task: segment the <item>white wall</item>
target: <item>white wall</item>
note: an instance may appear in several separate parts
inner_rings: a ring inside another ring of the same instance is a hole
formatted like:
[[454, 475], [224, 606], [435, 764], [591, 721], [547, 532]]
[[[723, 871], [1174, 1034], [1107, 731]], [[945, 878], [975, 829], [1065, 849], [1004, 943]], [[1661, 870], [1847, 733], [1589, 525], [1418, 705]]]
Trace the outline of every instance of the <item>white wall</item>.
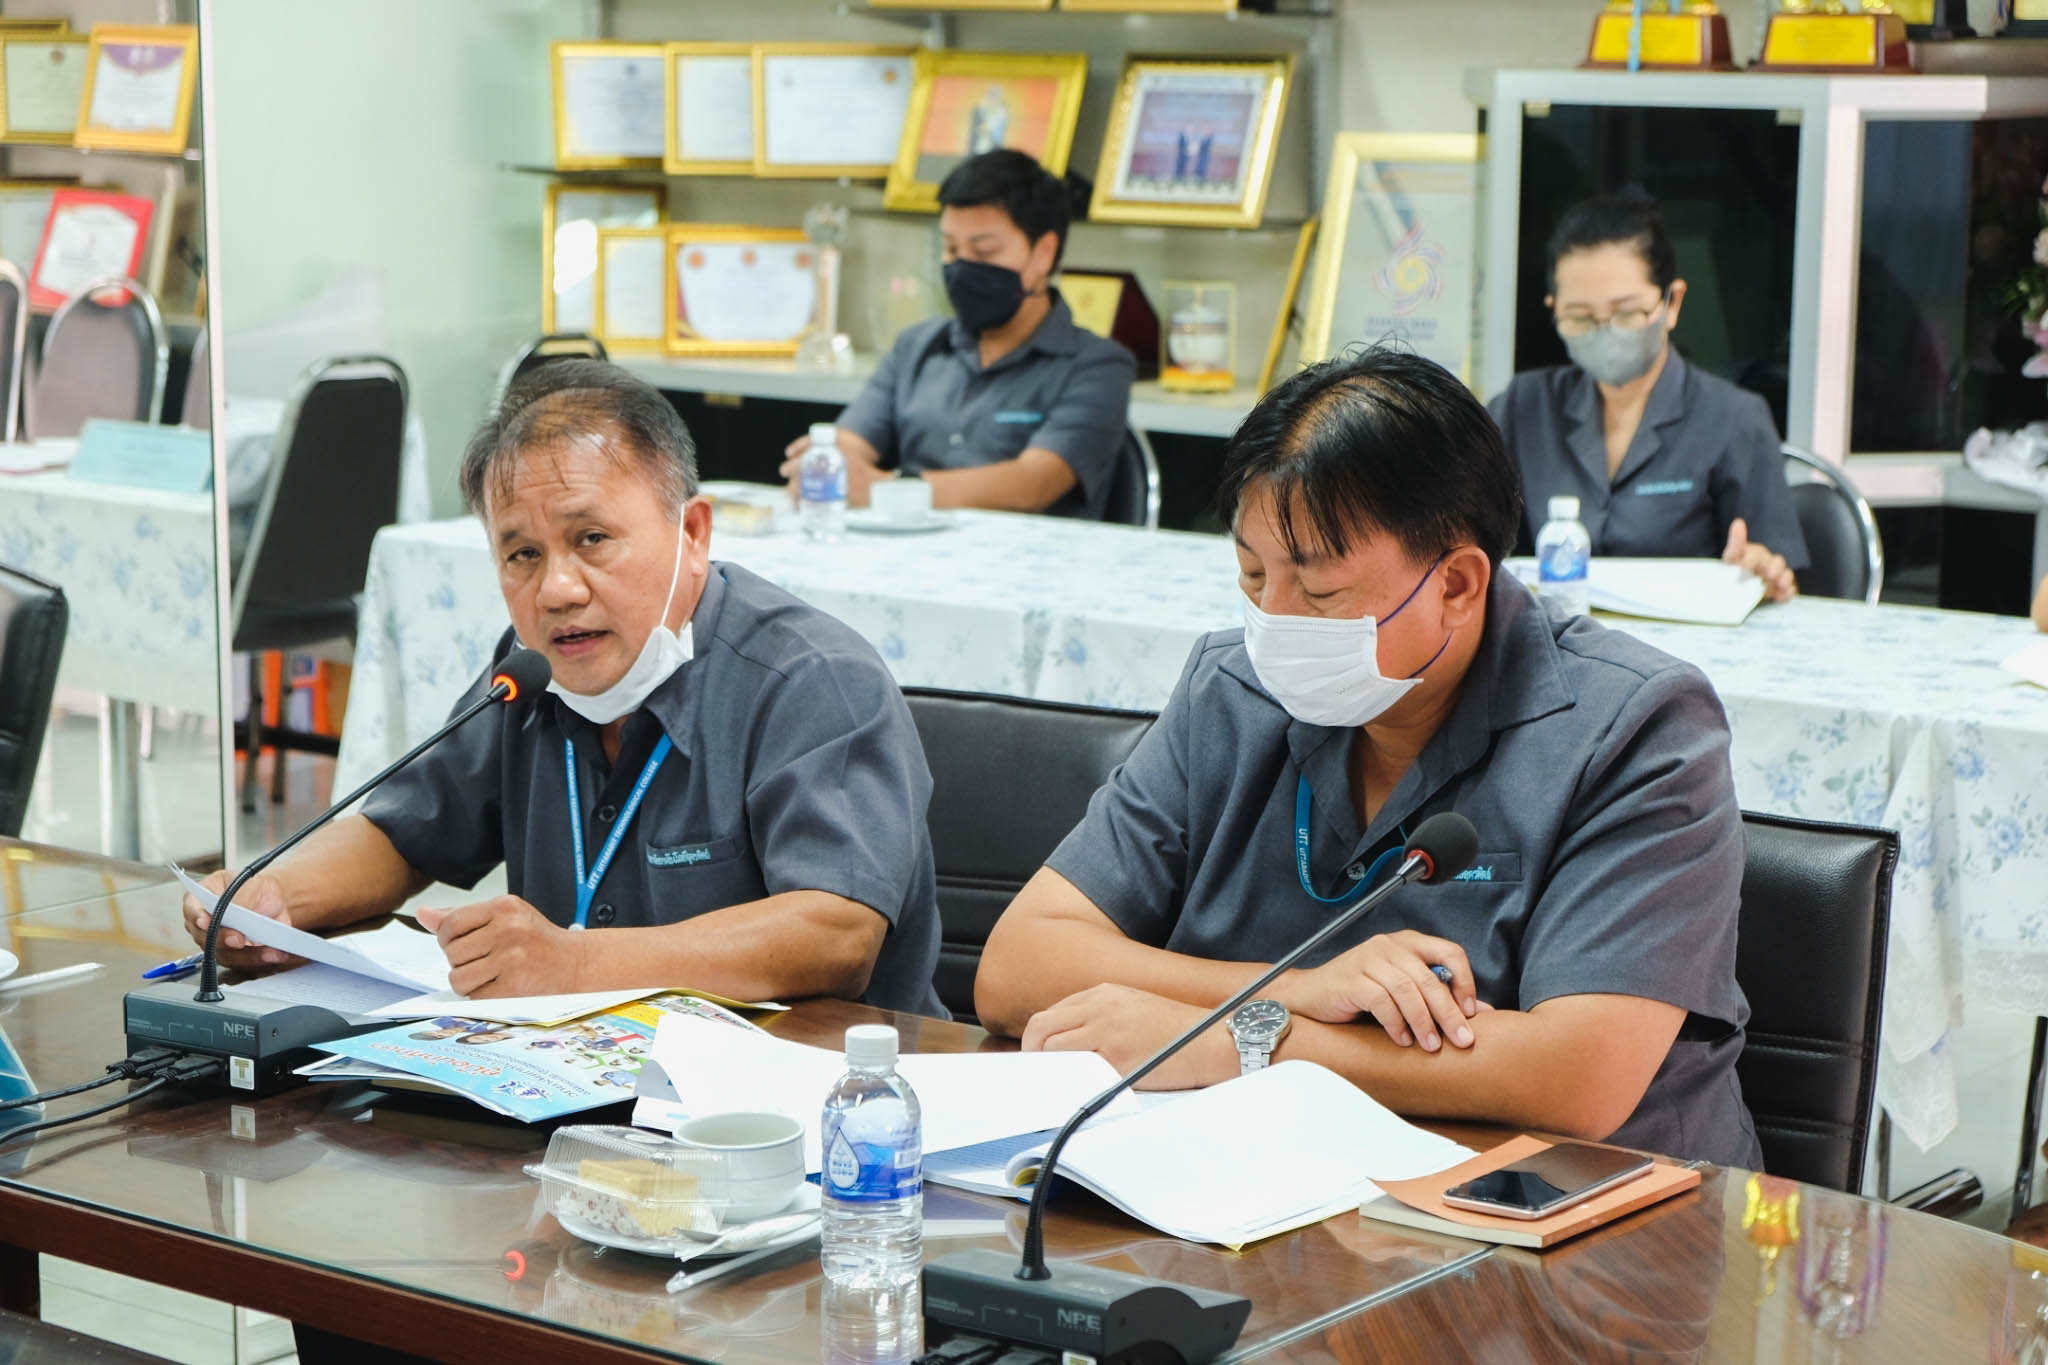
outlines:
[[213, 0], [221, 257], [216, 274], [224, 322], [220, 359], [228, 392], [279, 396], [306, 362], [343, 349], [384, 351], [406, 369], [415, 410], [424, 418], [436, 511], [456, 511], [453, 471], [503, 358], [538, 327], [540, 178], [500, 170], [500, 166], [546, 160], [549, 126], [546, 43], [582, 32], [585, 7], [562, 0], [356, 0], [341, 6], [294, 0]]

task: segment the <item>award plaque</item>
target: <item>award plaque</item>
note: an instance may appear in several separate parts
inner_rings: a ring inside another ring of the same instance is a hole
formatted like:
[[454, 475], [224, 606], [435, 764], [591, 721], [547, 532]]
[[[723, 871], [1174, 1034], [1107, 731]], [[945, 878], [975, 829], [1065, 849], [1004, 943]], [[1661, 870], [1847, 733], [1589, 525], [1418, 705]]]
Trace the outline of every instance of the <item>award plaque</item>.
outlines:
[[1139, 380], [1155, 379], [1160, 373], [1161, 329], [1160, 320], [1134, 274], [1121, 270], [1094, 270], [1083, 267], [1062, 271], [1059, 286], [1062, 297], [1067, 300], [1077, 325], [1121, 344], [1134, 355]]
[[1905, 21], [1880, 0], [1864, 0], [1861, 9], [1851, 9], [1845, 0], [1780, 0], [1781, 8], [1771, 15], [1759, 69], [1839, 73], [1901, 71], [1911, 69]]
[[1734, 70], [1726, 19], [1711, 0], [1672, 0], [1669, 12], [1645, 12], [1638, 18], [1628, 0], [1611, 0], [1604, 11], [1597, 15], [1583, 68], [1664, 70], [1687, 69]]
[[2039, 38], [2048, 37], [2048, 0], [2011, 0], [2010, 18], [1999, 33], [1999, 37]]

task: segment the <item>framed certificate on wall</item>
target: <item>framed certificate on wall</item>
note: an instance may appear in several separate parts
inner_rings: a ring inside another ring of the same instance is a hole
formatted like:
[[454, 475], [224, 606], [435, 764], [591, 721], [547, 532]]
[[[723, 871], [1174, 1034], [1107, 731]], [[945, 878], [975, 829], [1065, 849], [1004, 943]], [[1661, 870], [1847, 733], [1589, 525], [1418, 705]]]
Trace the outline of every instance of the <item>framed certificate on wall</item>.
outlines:
[[595, 297], [599, 231], [606, 228], [656, 228], [662, 220], [664, 190], [654, 186], [558, 183], [548, 186], [543, 217], [542, 331], [547, 332], [590, 333], [596, 324]]
[[1250, 59], [1131, 59], [1124, 69], [1109, 119], [1088, 217], [1096, 221], [1249, 228], [1260, 225], [1295, 62], [1288, 56]]
[[78, 125], [73, 140], [76, 146], [114, 150], [181, 154], [186, 150], [198, 59], [196, 27], [190, 25], [134, 26], [95, 24], [91, 30]]
[[662, 167], [670, 175], [752, 175], [755, 150], [752, 44], [732, 42], [666, 43], [666, 140]]
[[1005, 147], [1027, 152], [1056, 177], [1065, 173], [1087, 73], [1087, 54], [1028, 54], [925, 51], [916, 55], [914, 85], [901, 141], [885, 189], [885, 208], [937, 211], [937, 188], [950, 171], [970, 156]]
[[663, 47], [657, 43], [557, 42], [551, 44], [555, 166], [564, 169], [660, 168], [666, 143], [665, 86]]
[[664, 348], [666, 329], [664, 297], [666, 229], [660, 227], [600, 229], [598, 233], [593, 332], [611, 352], [658, 352]]
[[71, 145], [77, 132], [88, 64], [89, 40], [78, 35], [20, 35], [0, 30], [0, 141]]
[[840, 43], [757, 44], [753, 55], [756, 141], [754, 174], [766, 177], [885, 178], [897, 157], [914, 80], [914, 48]]
[[814, 248], [800, 229], [672, 223], [666, 233], [666, 349], [673, 355], [794, 356], [802, 336], [815, 322], [819, 297]]
[[54, 191], [44, 231], [28, 280], [30, 304], [37, 309], [54, 310], [79, 291], [100, 280], [138, 275], [155, 206], [147, 199], [96, 190], [65, 188]]
[[1324, 202], [1323, 225], [1300, 350], [1302, 364], [1317, 362], [1354, 342], [1397, 340], [1470, 383], [1475, 303], [1480, 137], [1472, 134], [1342, 133], [1336, 139]]

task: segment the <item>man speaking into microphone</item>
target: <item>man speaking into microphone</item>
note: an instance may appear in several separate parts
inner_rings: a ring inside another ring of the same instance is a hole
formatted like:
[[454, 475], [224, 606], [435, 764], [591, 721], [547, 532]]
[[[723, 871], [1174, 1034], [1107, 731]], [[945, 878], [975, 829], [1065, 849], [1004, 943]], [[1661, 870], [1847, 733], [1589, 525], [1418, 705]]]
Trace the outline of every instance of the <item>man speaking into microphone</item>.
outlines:
[[1321, 1062], [1403, 1114], [1498, 1122], [1754, 1168], [1760, 1153], [1734, 1070], [1749, 1009], [1733, 975], [1744, 843], [1721, 705], [1700, 671], [1585, 617], [1553, 616], [1499, 567], [1521, 524], [1520, 480], [1485, 409], [1449, 372], [1412, 354], [1379, 348], [1309, 368], [1272, 389], [1231, 438], [1221, 478], [1220, 514], [1235, 536], [1246, 624], [1199, 641], [1161, 717], [991, 933], [975, 987], [980, 1021], [1035, 1048], [1095, 1050], [1128, 1072], [1389, 876], [1407, 837], [1430, 815], [1456, 810], [1478, 829], [1479, 856], [1453, 884], [1404, 887], [1346, 932], [1322, 961], [1294, 970], [1146, 1079], [1156, 1089], [1208, 1085], [1287, 1057]]
[[[943, 1017], [932, 983], [939, 934], [926, 812], [931, 785], [911, 716], [884, 663], [854, 631], [739, 567], [710, 560], [711, 506], [698, 494], [694, 442], [659, 392], [608, 363], [565, 359], [541, 367], [513, 388], [468, 445], [460, 476], [466, 503], [482, 518], [513, 626], [497, 647], [500, 659], [520, 642], [543, 654], [553, 670], [546, 697], [479, 716], [245, 886], [240, 902], [304, 929], [330, 929], [391, 911], [435, 881], [467, 888], [504, 862], [508, 895], [418, 912], [446, 952], [458, 994], [520, 996], [643, 986], [690, 986], [745, 1000], [831, 995]], [[246, 969], [278, 965], [283, 956], [224, 931], [225, 964]], [[203, 941], [210, 906], [186, 899], [187, 926]], [[489, 688], [495, 659], [457, 703], [466, 706]]]

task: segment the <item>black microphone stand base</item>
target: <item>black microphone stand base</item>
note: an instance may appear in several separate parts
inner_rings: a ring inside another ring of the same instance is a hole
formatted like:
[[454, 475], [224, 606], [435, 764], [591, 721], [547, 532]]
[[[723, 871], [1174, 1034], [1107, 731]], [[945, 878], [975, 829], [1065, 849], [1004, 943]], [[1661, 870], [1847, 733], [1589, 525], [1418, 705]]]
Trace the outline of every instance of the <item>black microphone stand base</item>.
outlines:
[[223, 1078], [232, 1089], [254, 1096], [267, 1095], [295, 1084], [294, 1069], [317, 1057], [311, 1045], [392, 1025], [392, 1020], [351, 1015], [316, 1006], [275, 1001], [239, 994], [213, 1004], [196, 1000], [191, 981], [168, 981], [132, 990], [123, 999], [124, 1030], [130, 1055], [152, 1048], [170, 1048], [189, 1055], [219, 1058], [227, 1065]]
[[1047, 1280], [1018, 1279], [1015, 1256], [987, 1248], [954, 1252], [928, 1263], [923, 1272], [923, 1301], [927, 1327], [926, 1350], [929, 1356], [938, 1337], [958, 1332], [1020, 1345], [1091, 1357], [1102, 1365], [1206, 1365], [1234, 1345], [1252, 1309], [1248, 1299], [1212, 1290], [1177, 1285], [1079, 1263], [1052, 1263]]

